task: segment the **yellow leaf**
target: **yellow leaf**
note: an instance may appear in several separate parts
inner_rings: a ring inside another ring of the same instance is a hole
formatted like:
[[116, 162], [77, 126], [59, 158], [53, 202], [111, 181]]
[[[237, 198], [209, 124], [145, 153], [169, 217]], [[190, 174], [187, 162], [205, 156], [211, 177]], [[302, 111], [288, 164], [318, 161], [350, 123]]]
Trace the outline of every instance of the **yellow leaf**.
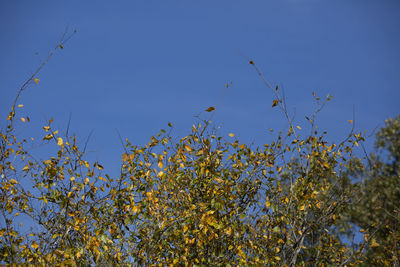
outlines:
[[275, 256], [275, 260], [278, 261], [282, 260], [281, 259], [279, 256]]
[[23, 104], [19, 104], [17, 107], [19, 108], [25, 106]]
[[303, 211], [305, 209], [305, 205], [301, 205], [299, 208], [300, 211]]
[[37, 249], [39, 246], [34, 240], [31, 245], [32, 248]]
[[227, 134], [231, 137], [232, 137], [236, 136], [232, 133]]
[[271, 203], [267, 200], [265, 203], [265, 205], [268, 209], [269, 208]]
[[158, 166], [161, 170], [163, 167], [163, 162], [161, 161], [158, 162]]
[[353, 122], [353, 120], [348, 120], [348, 122], [352, 124]]
[[29, 166], [27, 164], [25, 167], [24, 166], [22, 170], [24, 171], [28, 171], [29, 170]]
[[72, 183], [75, 179], [76, 178], [72, 176], [70, 179], [70, 180]]
[[124, 161], [125, 163], [128, 159], [128, 156], [125, 152], [122, 156], [123, 163]]
[[218, 182], [219, 183], [223, 183], [224, 181], [222, 179], [215, 177], [214, 176], [214, 180]]
[[205, 110], [206, 112], [210, 112], [216, 109], [214, 108], [216, 107], [211, 107], [213, 106], [210, 107]]
[[370, 247], [373, 248], [379, 247], [379, 243], [377, 243], [376, 239], [372, 238], [371, 240]]
[[50, 127], [48, 126], [44, 126], [43, 128], [46, 132], [50, 130]]
[[232, 233], [232, 228], [230, 227], [224, 232], [228, 235], [231, 235]]
[[323, 164], [325, 167], [329, 169], [330, 167], [328, 163], [324, 161]]
[[63, 146], [63, 139], [60, 137], [58, 137], [57, 141], [57, 145], [62, 146]]
[[139, 211], [139, 207], [138, 206], [134, 206], [132, 209], [132, 211], [134, 214], [138, 212]]
[[9, 181], [12, 185], [17, 184], [18, 184], [18, 181], [14, 180], [16, 179], [12, 179]]
[[87, 185], [90, 181], [88, 177], [85, 178], [85, 182]]
[[278, 105], [278, 100], [274, 99], [273, 102], [272, 107], [274, 107]]
[[22, 117], [21, 120], [23, 122], [25, 122], [25, 118]]
[[303, 129], [299, 126], [295, 126], [300, 130]]
[[38, 78], [34, 78], [35, 83], [38, 84], [39, 84], [39, 79]]

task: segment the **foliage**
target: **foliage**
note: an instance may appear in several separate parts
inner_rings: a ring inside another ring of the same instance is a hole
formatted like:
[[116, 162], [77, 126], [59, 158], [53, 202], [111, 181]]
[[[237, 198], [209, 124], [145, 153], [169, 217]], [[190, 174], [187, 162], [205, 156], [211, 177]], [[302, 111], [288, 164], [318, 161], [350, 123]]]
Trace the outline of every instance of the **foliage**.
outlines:
[[[349, 214], [353, 223], [364, 229], [368, 229], [375, 234], [371, 242], [367, 251], [367, 256], [366, 265], [399, 265], [400, 247], [400, 144], [400, 115], [393, 119], [389, 119], [385, 121], [386, 125], [376, 134], [376, 146], [378, 153], [369, 155], [370, 167], [352, 168], [355, 172], [366, 179], [354, 185], [357, 192], [357, 200], [351, 208]], [[386, 162], [383, 157], [387, 157]]]
[[[330, 144], [325, 139], [325, 133], [320, 134], [315, 127], [316, 114], [325, 103], [313, 94], [319, 106], [311, 118], [306, 117], [310, 125], [310, 134], [300, 135], [301, 126], [294, 126], [278, 87], [270, 86], [252, 60], [250, 63], [275, 95], [272, 106], [281, 109], [289, 124], [288, 131], [279, 133], [273, 141], [255, 149], [238, 141], [232, 133], [225, 138], [216, 131], [208, 119], [192, 126], [191, 134], [176, 140], [164, 129], [143, 146], [133, 145], [126, 139], [119, 176], [112, 177], [104, 173], [104, 167], [98, 162], [90, 162], [75, 136], [61, 135], [52, 125], [52, 118], [43, 128], [43, 140], [57, 149], [44, 160], [37, 160], [26, 147], [33, 141], [20, 138], [14, 133], [21, 92], [31, 83], [38, 83], [37, 72], [20, 89], [7, 120], [7, 127], [1, 131], [0, 186], [0, 208], [2, 219], [0, 231], [0, 263], [43, 265], [169, 265], [208, 266], [257, 265], [304, 266], [359, 265], [363, 260], [366, 245], [373, 250], [376, 242], [389, 239], [391, 231], [397, 231], [398, 219], [390, 221], [389, 228], [372, 232], [375, 221], [387, 211], [392, 212], [393, 206], [384, 206], [376, 219], [368, 217], [371, 208], [365, 205], [363, 196], [354, 209], [350, 208], [359, 195], [361, 185], [351, 183], [347, 161], [353, 157], [352, 150], [364, 138], [352, 130], [341, 144]], [[365, 243], [352, 247], [341, 238], [339, 230], [349, 219], [366, 229]], [[373, 169], [383, 177], [398, 178], [387, 165]], [[398, 143], [386, 142], [391, 135], [382, 130], [382, 147], [396, 145], [393, 151], [398, 152]], [[394, 241], [390, 240], [380, 253], [385, 256], [390, 246]], [[217, 108], [211, 107], [205, 110], [213, 115]], [[65, 42], [60, 42], [54, 49], [62, 48]], [[23, 123], [29, 123], [28, 118], [22, 118]], [[373, 189], [376, 184], [364, 186]]]

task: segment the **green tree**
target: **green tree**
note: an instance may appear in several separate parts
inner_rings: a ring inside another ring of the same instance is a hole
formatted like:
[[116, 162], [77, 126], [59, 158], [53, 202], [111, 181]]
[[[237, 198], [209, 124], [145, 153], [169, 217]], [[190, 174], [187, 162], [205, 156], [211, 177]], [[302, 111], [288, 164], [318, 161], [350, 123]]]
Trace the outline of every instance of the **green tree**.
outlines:
[[374, 234], [367, 249], [367, 256], [366, 265], [372, 265], [399, 266], [400, 246], [400, 115], [395, 118], [386, 120], [385, 125], [376, 135], [376, 140], [375, 144], [377, 152], [369, 156], [369, 166], [364, 168], [359, 164], [353, 165], [353, 171], [356, 175], [364, 177], [361, 181], [355, 185], [356, 191], [359, 192], [356, 198], [357, 200], [351, 208], [350, 216], [353, 223], [364, 229], [369, 229], [369, 233]]

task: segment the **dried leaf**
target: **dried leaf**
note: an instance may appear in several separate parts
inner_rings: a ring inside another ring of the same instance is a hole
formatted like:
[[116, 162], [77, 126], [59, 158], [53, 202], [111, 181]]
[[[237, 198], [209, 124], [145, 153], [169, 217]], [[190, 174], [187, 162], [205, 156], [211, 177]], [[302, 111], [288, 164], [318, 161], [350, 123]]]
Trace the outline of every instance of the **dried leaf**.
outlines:
[[211, 106], [212, 107], [210, 107], [205, 110], [206, 112], [210, 112], [214, 110], [215, 110], [215, 108]]
[[48, 135], [44, 136], [43, 140], [48, 140], [52, 139], [53, 135], [51, 134], [46, 134]]
[[98, 163], [96, 163], [96, 167], [100, 170], [104, 169], [104, 167]]

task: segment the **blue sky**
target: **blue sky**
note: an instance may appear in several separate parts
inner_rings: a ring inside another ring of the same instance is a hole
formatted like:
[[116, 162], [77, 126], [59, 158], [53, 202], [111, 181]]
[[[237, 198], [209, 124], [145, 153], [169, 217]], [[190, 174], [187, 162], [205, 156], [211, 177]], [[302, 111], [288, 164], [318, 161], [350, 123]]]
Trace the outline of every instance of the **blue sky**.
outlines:
[[116, 129], [135, 144], [143, 144], [169, 122], [174, 124], [173, 136], [187, 135], [196, 120], [195, 116], [216, 103], [226, 84], [231, 83], [214, 117], [215, 123], [221, 126], [221, 134], [234, 133], [241, 141], [262, 144], [270, 141], [269, 128], [283, 129], [287, 124], [281, 112], [277, 108], [271, 109], [273, 94], [262, 82], [239, 52], [254, 60], [270, 82], [285, 88], [289, 111], [295, 115], [296, 123], [306, 129], [307, 125], [303, 115], [310, 115], [314, 109], [312, 91], [322, 96], [333, 95], [335, 99], [319, 114], [318, 121], [321, 129], [327, 130], [331, 141], [342, 141], [352, 126], [346, 121], [352, 119], [354, 106], [357, 129], [370, 131], [383, 125], [384, 119], [399, 115], [400, 80], [400, 2], [396, 0], [343, 0], [219, 1], [146, 1], [0, 1], [0, 71], [1, 83], [0, 114], [4, 119], [19, 86], [39, 65], [39, 57], [43, 58], [59, 39], [67, 25], [78, 31], [61, 52], [59, 50], [39, 76], [40, 83], [29, 88], [23, 95], [21, 115], [29, 114], [31, 121], [30, 127], [19, 123], [19, 134], [36, 136], [47, 119], [54, 116], [56, 128], [65, 131], [69, 115], [72, 115], [71, 130], [83, 139], [93, 130], [89, 148], [93, 156], [109, 168], [114, 169], [119, 162], [122, 149]]

